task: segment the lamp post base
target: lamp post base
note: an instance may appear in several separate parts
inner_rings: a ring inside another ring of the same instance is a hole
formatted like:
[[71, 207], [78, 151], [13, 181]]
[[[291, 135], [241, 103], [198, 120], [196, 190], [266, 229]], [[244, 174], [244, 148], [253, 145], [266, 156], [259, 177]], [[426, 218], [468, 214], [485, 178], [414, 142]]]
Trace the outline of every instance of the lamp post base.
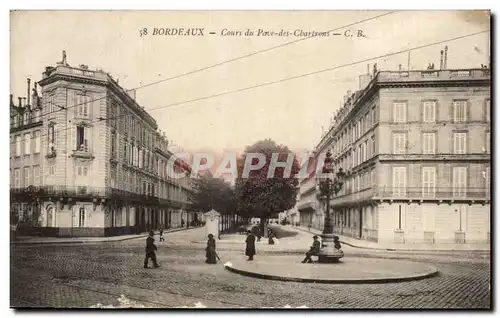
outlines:
[[317, 253], [319, 263], [335, 263], [339, 261], [344, 256], [343, 252], [335, 248], [334, 245], [335, 245], [334, 240], [335, 234], [321, 234], [322, 242], [322, 246], [318, 254]]

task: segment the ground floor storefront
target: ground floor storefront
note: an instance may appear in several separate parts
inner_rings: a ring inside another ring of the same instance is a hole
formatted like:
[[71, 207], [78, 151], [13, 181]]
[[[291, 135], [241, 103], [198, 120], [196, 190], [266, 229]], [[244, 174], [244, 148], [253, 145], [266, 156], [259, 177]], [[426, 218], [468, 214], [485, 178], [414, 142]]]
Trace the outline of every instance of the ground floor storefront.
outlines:
[[25, 202], [11, 202], [11, 211], [17, 211], [19, 221], [17, 228], [18, 235], [32, 235], [62, 237], [77, 237], [110, 236], [140, 233], [152, 230], [197, 226], [201, 224], [202, 217], [201, 213], [189, 210], [179, 204], [175, 207], [155, 204], [146, 204], [134, 202], [100, 199], [77, 199], [69, 201], [46, 200], [42, 198]]
[[475, 203], [444, 203], [440, 204], [432, 203], [395, 203], [385, 202], [377, 203], [373, 202], [355, 206], [338, 207], [334, 209], [332, 215], [334, 226], [334, 232], [342, 235], [359, 239], [381, 243], [422, 244], [454, 243], [473, 244], [490, 244], [490, 218], [491, 208], [489, 204]]

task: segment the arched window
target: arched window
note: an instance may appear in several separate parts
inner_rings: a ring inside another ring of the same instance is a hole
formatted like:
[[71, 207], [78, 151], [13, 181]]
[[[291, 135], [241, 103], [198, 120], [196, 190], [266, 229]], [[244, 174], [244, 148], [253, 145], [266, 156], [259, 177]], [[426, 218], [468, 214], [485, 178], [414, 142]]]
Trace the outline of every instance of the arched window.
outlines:
[[53, 216], [54, 210], [52, 206], [48, 206], [46, 212], [47, 212], [46, 225], [48, 227], [53, 227]]

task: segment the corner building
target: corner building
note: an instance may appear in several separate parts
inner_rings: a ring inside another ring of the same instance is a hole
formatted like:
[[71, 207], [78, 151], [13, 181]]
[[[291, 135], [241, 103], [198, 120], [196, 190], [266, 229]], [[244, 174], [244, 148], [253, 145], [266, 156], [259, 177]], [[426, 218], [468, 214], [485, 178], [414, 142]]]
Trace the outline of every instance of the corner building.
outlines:
[[344, 106], [339, 110], [329, 131], [323, 137], [317, 148], [318, 153], [332, 148], [336, 167], [342, 167], [348, 174], [342, 191], [331, 202], [336, 233], [360, 239], [383, 243], [490, 243], [490, 185], [491, 171], [490, 132], [490, 69], [479, 69], [404, 71], [383, 71], [360, 77], [360, 90], [344, 97]]
[[[134, 94], [127, 92], [107, 73], [100, 70], [94, 71], [83, 65], [72, 67], [64, 59], [54, 67], [47, 67], [39, 84], [42, 90], [41, 105], [41, 120], [32, 122], [38, 134], [33, 145], [33, 163], [40, 171], [35, 178], [26, 175], [24, 171], [17, 172], [17, 162], [28, 157], [13, 146], [11, 158], [11, 180], [11, 208], [24, 210], [29, 214], [36, 212], [38, 223], [36, 227], [21, 229], [31, 234], [35, 233], [46, 236], [108, 236], [142, 232], [162, 226], [166, 228], [184, 226], [198, 218], [198, 213], [189, 210], [188, 195], [190, 190], [189, 176], [183, 179], [174, 179], [168, 173], [166, 163], [172, 154], [167, 148], [168, 143], [164, 135], [160, 134], [155, 119], [136, 103]], [[179, 171], [191, 172], [188, 164], [178, 160], [175, 167]], [[19, 126], [11, 128], [11, 137], [19, 139]], [[25, 206], [33, 207], [28, 210]]]

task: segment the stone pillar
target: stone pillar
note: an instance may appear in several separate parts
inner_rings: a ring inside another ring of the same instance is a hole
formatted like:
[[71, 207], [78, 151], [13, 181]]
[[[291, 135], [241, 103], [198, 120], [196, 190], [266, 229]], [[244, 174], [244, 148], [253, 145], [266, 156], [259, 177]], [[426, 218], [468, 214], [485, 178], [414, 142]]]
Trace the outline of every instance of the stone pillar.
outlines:
[[218, 238], [220, 233], [219, 230], [219, 225], [221, 216], [217, 211], [213, 210], [210, 211], [204, 214], [205, 224], [205, 232], [207, 237], [211, 233], [217, 241]]

